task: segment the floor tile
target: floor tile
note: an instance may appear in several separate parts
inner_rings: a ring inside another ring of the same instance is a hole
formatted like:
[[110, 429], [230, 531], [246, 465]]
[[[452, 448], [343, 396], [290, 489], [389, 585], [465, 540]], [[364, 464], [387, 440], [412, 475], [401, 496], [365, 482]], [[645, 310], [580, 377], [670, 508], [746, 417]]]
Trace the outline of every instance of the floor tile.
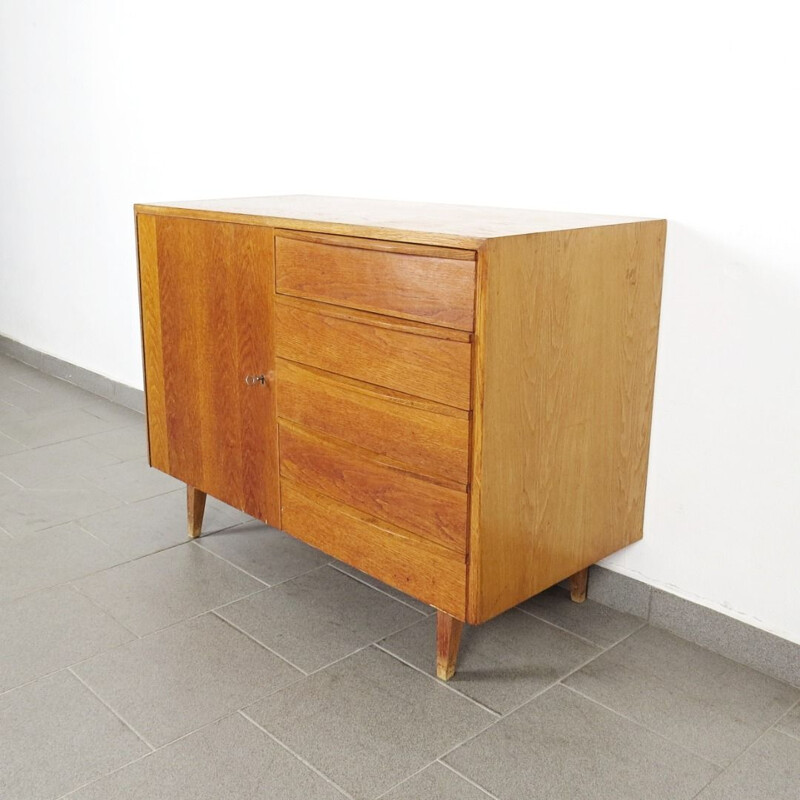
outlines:
[[628, 720], [559, 686], [555, 686], [444, 758], [446, 762], [502, 800], [572, 800], [576, 798], [608, 800], [689, 800], [720, 771], [714, 766]]
[[776, 728], [796, 738], [800, 739], [800, 703], [798, 703], [790, 712], [777, 723]]
[[46, 590], [0, 605], [0, 692], [7, 690], [117, 646], [134, 638], [133, 634], [88, 600], [69, 587], [63, 586]]
[[0, 382], [0, 401], [10, 405], [16, 406], [26, 411], [26, 417], [32, 413], [53, 410], [57, 410], [57, 405], [50, 396], [44, 395], [36, 389], [23, 383], [18, 378], [14, 377]]
[[0, 496], [0, 518], [4, 527], [12, 536], [21, 537], [92, 514], [119, 506], [122, 501], [105, 492], [82, 476], [56, 478], [35, 488], [18, 489]]
[[258, 800], [341, 800], [344, 796], [329, 783], [306, 766], [241, 715], [234, 714], [210, 725], [117, 772], [90, 785], [70, 796], [69, 800]]
[[64, 671], [0, 696], [0, 796], [9, 800], [44, 800], [57, 797], [126, 764], [148, 752], [149, 748], [70, 673]]
[[27, 418], [31, 415], [24, 409], [6, 402], [2, 398], [2, 387], [0, 387], [0, 424], [6, 421], [14, 421]]
[[151, 468], [145, 459], [137, 459], [113, 464], [83, 473], [85, 477], [104, 491], [115, 496], [128, 503], [134, 502], [181, 489], [183, 485], [174, 478], [156, 469]]
[[50, 412], [14, 422], [8, 422], [3, 425], [3, 433], [31, 448], [33, 448], [79, 438], [86, 435], [95, 434], [116, 427], [120, 424], [101, 419], [80, 407]]
[[450, 690], [377, 649], [367, 648], [246, 709], [245, 713], [357, 799], [375, 797], [411, 775], [457, 744], [491, 724], [495, 717]]
[[[24, 450], [28, 449], [26, 445], [0, 432], [0, 456], [8, 455], [14, 453], [20, 452]], [[0, 428], [4, 428], [8, 426], [6, 424], [4, 427], [2, 418], [0, 418]]]
[[[507, 713], [599, 653], [599, 649], [571, 635], [518, 610], [512, 610], [480, 626], [465, 626], [459, 651], [457, 672], [449, 682], [450, 686], [500, 713]], [[380, 642], [380, 646], [431, 675], [436, 672], [436, 619], [432, 617]]]
[[222, 557], [254, 576], [270, 585], [281, 583], [318, 568], [329, 562], [331, 557], [285, 533], [256, 520], [247, 523], [217, 533], [204, 535], [197, 541], [201, 546]]
[[94, 691], [154, 746], [160, 746], [186, 734], [297, 680], [302, 674], [214, 615], [207, 614], [133, 642], [78, 665], [74, 670]]
[[[253, 517], [246, 513], [211, 496], [207, 496], [206, 514], [215, 510], [220, 512], [230, 519], [230, 525], [237, 525], [249, 523], [255, 521]], [[204, 533], [209, 532], [204, 523], [203, 530]]]
[[380, 797], [382, 800], [489, 800], [490, 795], [475, 786], [439, 762], [436, 762], [430, 766]]
[[356, 579], [369, 585], [410, 606], [421, 613], [428, 615], [436, 613], [436, 609], [431, 606], [420, 601], [349, 565], [338, 561], [333, 561], [332, 566]]
[[32, 592], [77, 579], [120, 563], [124, 558], [72, 522], [18, 539], [0, 540], [0, 603], [20, 597]]
[[144, 424], [132, 425], [85, 437], [83, 441], [93, 447], [122, 461], [147, 458], [147, 434]]
[[28, 450], [0, 457], [0, 472], [26, 487], [32, 488], [38, 485], [46, 485], [53, 480], [64, 477], [70, 477], [95, 468], [114, 463], [119, 459], [102, 452], [78, 439]]
[[316, 570], [220, 609], [219, 614], [303, 670], [311, 672], [393, 632], [412, 624], [421, 617], [416, 611], [329, 567]]
[[76, 588], [140, 636], [228, 603], [264, 588], [263, 584], [194, 544], [188, 543], [131, 561], [74, 582]]
[[584, 638], [601, 647], [607, 647], [616, 643], [644, 625], [644, 620], [589, 600], [579, 603], [572, 602], [568, 591], [557, 586], [535, 596], [519, 606], [524, 611]]
[[[12, 388], [0, 387], [0, 399], [23, 408], [31, 415], [44, 414], [69, 408], [76, 408], [86, 406], [96, 401], [96, 396], [71, 384], [38, 373], [38, 378], [33, 378], [29, 375], [14, 378], [16, 386]], [[40, 381], [41, 385], [34, 387], [29, 384]]]
[[0, 496], [14, 492], [18, 491], [21, 487], [16, 483], [10, 479], [0, 474]]
[[567, 685], [629, 717], [717, 764], [725, 766], [778, 719], [800, 696], [799, 690], [658, 629], [646, 627], [603, 654], [565, 681]]
[[37, 373], [40, 371], [35, 367], [30, 365], [9, 354], [7, 350], [10, 342], [4, 341], [2, 345], [5, 352], [0, 355], [0, 376], [7, 377], [20, 377], [29, 374]]
[[[185, 491], [181, 490], [139, 501], [79, 520], [81, 526], [117, 550], [131, 558], [141, 557], [187, 541], [187, 519]], [[227, 511], [228, 507], [214, 506], [210, 503], [206, 509], [203, 525], [205, 533], [220, 530], [236, 524], [237, 516]]]
[[117, 423], [121, 426], [144, 426], [144, 418], [143, 414], [105, 399], [101, 399], [94, 395], [90, 395], [91, 401], [81, 406], [94, 415], [105, 421]]
[[698, 795], [697, 800], [796, 800], [800, 795], [800, 741], [775, 731], [769, 731], [719, 777]]

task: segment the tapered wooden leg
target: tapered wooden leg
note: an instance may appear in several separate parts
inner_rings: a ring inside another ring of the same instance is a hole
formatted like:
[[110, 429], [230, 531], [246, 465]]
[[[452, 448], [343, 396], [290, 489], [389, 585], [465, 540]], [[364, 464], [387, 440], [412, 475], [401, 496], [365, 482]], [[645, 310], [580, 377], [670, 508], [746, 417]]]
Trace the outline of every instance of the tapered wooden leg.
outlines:
[[195, 538], [200, 537], [206, 500], [206, 493], [199, 490], [191, 486], [187, 485], [187, 503], [188, 525], [188, 533], [191, 538]]
[[460, 641], [463, 626], [463, 622], [442, 611], [437, 611], [437, 675], [439, 679], [446, 681], [450, 679], [455, 672]]
[[587, 568], [573, 574], [570, 578], [570, 592], [571, 600], [576, 603], [582, 603], [586, 600], [589, 569]]

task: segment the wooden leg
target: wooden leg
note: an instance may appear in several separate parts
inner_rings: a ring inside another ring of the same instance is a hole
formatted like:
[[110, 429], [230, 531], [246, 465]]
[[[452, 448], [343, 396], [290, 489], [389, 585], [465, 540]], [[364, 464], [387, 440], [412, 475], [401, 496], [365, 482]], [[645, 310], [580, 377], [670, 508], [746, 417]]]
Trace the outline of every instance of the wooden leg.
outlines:
[[188, 525], [188, 533], [191, 538], [195, 538], [200, 537], [206, 500], [206, 493], [199, 490], [191, 486], [187, 485], [187, 503]]
[[445, 681], [449, 680], [455, 672], [463, 622], [442, 611], [437, 611], [437, 677]]
[[576, 603], [582, 603], [586, 600], [589, 569], [587, 568], [573, 574], [570, 578], [570, 592], [571, 600]]

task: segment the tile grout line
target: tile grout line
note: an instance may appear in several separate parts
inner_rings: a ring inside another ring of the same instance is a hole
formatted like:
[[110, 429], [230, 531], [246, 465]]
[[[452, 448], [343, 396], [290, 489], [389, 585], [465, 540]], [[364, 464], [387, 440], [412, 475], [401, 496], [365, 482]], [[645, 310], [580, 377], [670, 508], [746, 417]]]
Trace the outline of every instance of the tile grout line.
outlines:
[[65, 794], [60, 796], [55, 800], [62, 800], [87, 787], [112, 776], [121, 771], [141, 761], [143, 761], [173, 745], [217, 723], [226, 718], [234, 716], [239, 712], [235, 710], [228, 712], [222, 716], [209, 722], [204, 724], [197, 728], [176, 738], [154, 748], [151, 752], [145, 753], [138, 757], [104, 774], [90, 780], [83, 784], [70, 790]]
[[[270, 584], [237, 565], [210, 549], [202, 545], [199, 540], [202, 536], [193, 539], [189, 538], [188, 544], [198, 546], [205, 552], [211, 555], [261, 584], [265, 588], [272, 588], [273, 584]], [[220, 531], [215, 531], [214, 533], [220, 533], [229, 529], [223, 529]]]
[[[431, 606], [433, 610], [430, 614], [420, 610], [403, 599], [394, 596], [380, 588], [375, 586], [358, 576], [353, 575], [345, 570], [341, 569], [337, 564], [332, 561], [327, 565], [345, 575], [365, 585], [386, 596], [399, 602], [416, 611], [425, 617], [431, 617], [436, 610]], [[421, 603], [423, 601], [416, 601]]]
[[[706, 763], [719, 770], [720, 775], [727, 767], [714, 761], [707, 757], [698, 753], [684, 745], [671, 739], [662, 733], [651, 728], [647, 725], [599, 701], [571, 686], [561, 683], [560, 685], [567, 690], [595, 705], [602, 708], [618, 717], [623, 719], [652, 734], [664, 741], [678, 748], [684, 752]], [[757, 738], [761, 738], [760, 734]], [[738, 756], [733, 759], [738, 759]]]
[[101, 605], [93, 598], [84, 593], [72, 581], [50, 588], [60, 588], [60, 586], [66, 586], [80, 597], [86, 600], [92, 605], [106, 615], [116, 623], [137, 639], [143, 638], [108, 610]]
[[452, 692], [462, 699], [466, 700], [496, 718], [495, 722], [502, 718], [502, 715], [471, 697], [466, 695], [460, 691], [449, 685], [449, 682], [443, 681], [432, 675], [385, 648], [380, 643], [376, 642], [371, 645], [388, 655], [414, 670], [436, 684]]
[[65, 793], [59, 796], [54, 800], [65, 800], [80, 791], [100, 781], [113, 775], [122, 770], [148, 758], [158, 751], [154, 750], [138, 757], [120, 766], [115, 768], [109, 772], [85, 782], [69, 790]]
[[210, 613], [225, 624], [229, 626], [255, 643], [259, 646], [284, 662], [288, 665], [301, 673], [303, 677], [308, 677], [309, 673], [304, 670], [267, 646], [250, 634], [245, 631], [229, 620], [217, 613], [216, 608], [204, 613]]
[[485, 793], [490, 800], [499, 800], [496, 796], [470, 778], [464, 775], [450, 765], [440, 760], [435, 761], [452, 772], [456, 775]]
[[[519, 611], [558, 630], [566, 633], [594, 647], [599, 648], [603, 652], [611, 647], [615, 646], [620, 642], [614, 642], [608, 645], [593, 641], [572, 631], [567, 628], [540, 616], [519, 606], [515, 606], [514, 609]], [[648, 624], [647, 621], [637, 618], [641, 622], [634, 630], [625, 635], [621, 641], [639, 630]]]
[[600, 647], [600, 651], [590, 657], [576, 666], [564, 675], [550, 683], [525, 700], [501, 715], [501, 718], [505, 718], [519, 710], [524, 706], [559, 684], [591, 663], [596, 659], [629, 638], [642, 629], [643, 626], [631, 632], [615, 643], [604, 648], [597, 645], [594, 647]]
[[237, 713], [261, 731], [293, 757], [302, 763], [349, 800], [354, 800], [353, 796], [347, 792], [324, 773], [290, 748], [283, 742], [272, 734], [248, 715], [245, 711], [240, 709]]
[[149, 748], [151, 753], [158, 749], [153, 745], [140, 733], [135, 729], [133, 725], [129, 722], [111, 706], [85, 681], [69, 666], [66, 670], [74, 677], [100, 702], [119, 720], [128, 728]]
[[779, 729], [776, 726], [788, 716], [796, 709], [800, 710], [800, 697], [796, 702], [785, 711], [767, 730], [774, 730], [779, 733], [782, 733], [796, 740], [800, 741], [800, 735], [796, 735]]
[[318, 668], [307, 674], [307, 677], [318, 674], [339, 663], [367, 649], [372, 646], [375, 642], [370, 642], [361, 646], [349, 653], [336, 659], [328, 664]]
[[[783, 733], [771, 727], [764, 731], [742, 750], [726, 767], [722, 768], [719, 774], [710, 780], [701, 788], [699, 792], [690, 799], [694, 800], [713, 783], [721, 778], [727, 773], [752, 749], [769, 733], [773, 731], [779, 735]], [[778, 721], [783, 718], [795, 707], [793, 706], [782, 715]], [[795, 739], [790, 736], [789, 739]]]

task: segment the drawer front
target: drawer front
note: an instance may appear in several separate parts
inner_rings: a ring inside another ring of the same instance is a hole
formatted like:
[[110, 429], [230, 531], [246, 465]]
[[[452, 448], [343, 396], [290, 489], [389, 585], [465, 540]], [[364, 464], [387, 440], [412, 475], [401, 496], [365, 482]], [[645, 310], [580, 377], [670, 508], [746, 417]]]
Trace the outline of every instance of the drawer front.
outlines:
[[[350, 246], [354, 240], [345, 237], [321, 236], [302, 238], [296, 235], [277, 233], [275, 242], [277, 292], [459, 329], [471, 331], [474, 323], [475, 255], [469, 251], [462, 251], [459, 258], [437, 256], [434, 248], [416, 248], [416, 252], [399, 252]], [[459, 251], [442, 251], [454, 255]]]
[[277, 356], [308, 365], [466, 410], [470, 409], [470, 369], [471, 347], [469, 342], [436, 337], [417, 330], [413, 332], [371, 323], [360, 319], [349, 319], [335, 313], [323, 304], [308, 302], [279, 300], [275, 303]]
[[305, 485], [328, 497], [462, 554], [466, 552], [467, 524], [467, 492], [449, 485], [442, 485], [375, 457], [367, 451], [317, 435], [281, 420], [279, 427], [281, 477]]
[[282, 525], [289, 533], [335, 557], [422, 601], [464, 620], [466, 606], [466, 566], [464, 557], [360, 513], [352, 508], [320, 495], [299, 484], [286, 480], [282, 484]]
[[277, 359], [278, 413], [280, 417], [327, 435], [353, 444], [407, 465], [413, 471], [426, 475], [443, 477], [464, 485], [468, 482], [468, 450], [469, 420], [466, 412], [424, 401], [374, 386], [346, 379], [282, 359]]

